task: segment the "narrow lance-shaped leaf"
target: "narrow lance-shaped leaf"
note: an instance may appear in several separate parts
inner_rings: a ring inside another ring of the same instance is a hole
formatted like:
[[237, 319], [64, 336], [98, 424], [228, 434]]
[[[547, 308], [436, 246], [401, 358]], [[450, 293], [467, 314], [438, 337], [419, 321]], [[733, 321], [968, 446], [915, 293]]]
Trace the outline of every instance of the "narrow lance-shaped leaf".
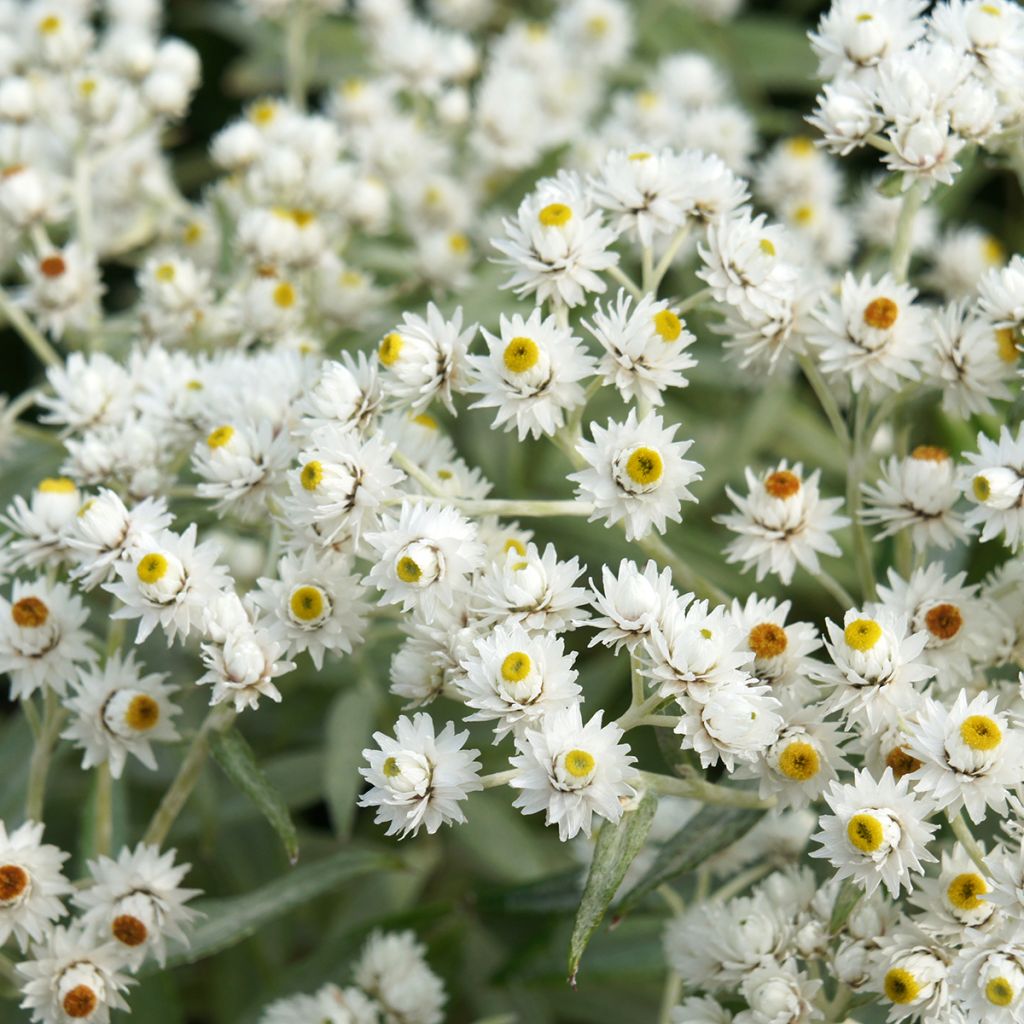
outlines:
[[574, 923], [569, 952], [569, 978], [573, 986], [584, 950], [604, 916], [622, 881], [630, 864], [643, 846], [649, 832], [657, 805], [657, 796], [647, 791], [635, 809], [626, 811], [617, 824], [606, 823], [599, 833], [590, 870]]
[[210, 735], [210, 747], [215, 758], [228, 776], [254, 803], [280, 838], [290, 862], [294, 864], [298, 858], [298, 842], [295, 827], [291, 820], [286, 804], [280, 793], [272, 786], [258, 765], [252, 749], [237, 730], [233, 728], [223, 732], [213, 731]]
[[370, 740], [377, 704], [376, 692], [368, 687], [360, 686], [347, 690], [338, 696], [333, 703], [327, 719], [323, 787], [335, 834], [340, 838], [346, 838], [351, 834], [357, 797], [363, 781], [357, 770], [362, 758], [362, 750]]
[[831, 934], [836, 934], [843, 928], [850, 915], [860, 901], [863, 895], [863, 890], [849, 879], [845, 879], [835, 900], [829, 922], [829, 930]]
[[752, 809], [709, 805], [704, 807], [674, 835], [662, 845], [653, 864], [641, 880], [629, 892], [620, 903], [620, 911], [624, 913], [631, 909], [649, 893], [661, 885], [681, 875], [694, 870], [710, 858], [742, 837], [759, 821], [765, 811]]

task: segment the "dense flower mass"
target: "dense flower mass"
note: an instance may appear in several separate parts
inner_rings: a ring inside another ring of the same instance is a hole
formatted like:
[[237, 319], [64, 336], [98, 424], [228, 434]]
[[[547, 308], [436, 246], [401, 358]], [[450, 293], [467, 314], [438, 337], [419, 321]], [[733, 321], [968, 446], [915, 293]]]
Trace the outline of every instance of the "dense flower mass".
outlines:
[[[0, 728], [0, 1020], [105, 1024], [133, 1008], [152, 1024], [439, 1024], [446, 1020], [804, 1024], [883, 1020], [916, 1024], [1024, 1024], [1024, 442], [1018, 362], [1024, 347], [1024, 256], [1019, 253], [1024, 169], [1024, 8], [1012, 0], [833, 0], [807, 34], [773, 9], [746, 21], [737, 0], [510, 2], [506, 0], [255, 0], [180, 6], [149, 0], [14, 0], [0, 4], [0, 302], [12, 394], [0, 397], [0, 664], [12, 705]], [[566, 938], [588, 1002], [564, 1002], [551, 980]], [[226, 71], [170, 31], [179, 28], [240, 56]], [[175, 968], [226, 951], [223, 959], [178, 981]]]

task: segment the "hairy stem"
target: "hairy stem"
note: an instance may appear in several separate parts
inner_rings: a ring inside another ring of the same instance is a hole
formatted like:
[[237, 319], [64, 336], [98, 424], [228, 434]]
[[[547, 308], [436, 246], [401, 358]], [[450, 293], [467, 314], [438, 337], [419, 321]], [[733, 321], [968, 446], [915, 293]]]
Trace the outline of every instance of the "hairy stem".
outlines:
[[916, 215], [922, 204], [924, 196], [920, 183], [916, 183], [904, 194], [897, 223], [896, 234], [891, 253], [891, 269], [896, 280], [901, 283], [906, 282], [912, 254], [913, 226]]
[[43, 821], [43, 812], [48, 774], [54, 748], [67, 715], [56, 694], [50, 687], [46, 687], [44, 693], [44, 711], [39, 733], [36, 738], [31, 756], [26, 796], [26, 818], [35, 821]]
[[48, 366], [59, 366], [62, 362], [61, 357], [21, 308], [16, 305], [4, 289], [0, 287], [0, 310], [17, 333], [40, 360]]

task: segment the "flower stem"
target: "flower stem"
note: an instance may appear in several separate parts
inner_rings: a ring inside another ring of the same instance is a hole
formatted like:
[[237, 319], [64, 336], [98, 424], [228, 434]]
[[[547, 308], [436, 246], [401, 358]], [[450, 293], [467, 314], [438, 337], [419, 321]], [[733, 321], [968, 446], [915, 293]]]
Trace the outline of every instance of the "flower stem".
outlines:
[[861, 586], [863, 601], [875, 600], [876, 592], [870, 545], [860, 514], [861, 508], [861, 481], [867, 454], [866, 429], [870, 408], [867, 394], [863, 393], [855, 397], [856, 406], [853, 445], [847, 469], [847, 511], [850, 516], [854, 545], [854, 558]]
[[286, 93], [289, 102], [299, 110], [304, 111], [306, 107], [307, 91], [307, 40], [309, 28], [309, 14], [300, 4], [287, 20], [285, 46]]
[[908, 191], [904, 194], [897, 223], [896, 234], [891, 254], [891, 269], [896, 280], [902, 284], [907, 279], [912, 253], [913, 229], [914, 219], [923, 202], [924, 194], [919, 182], [915, 182]]
[[616, 265], [612, 265], [607, 271], [610, 275], [636, 299], [642, 298], [644, 293], [638, 285]]
[[103, 762], [96, 767], [96, 777], [95, 817], [94, 830], [94, 851], [96, 855], [107, 855], [111, 852], [113, 832], [113, 819], [112, 780], [108, 762]]
[[641, 262], [641, 289], [645, 294], [651, 293], [653, 298], [654, 288], [653, 280], [654, 276], [653, 251], [650, 246], [644, 246], [642, 250]]
[[818, 572], [814, 576], [835, 599], [844, 610], [855, 608], [857, 603], [845, 588], [828, 572], [819, 566]]
[[480, 780], [484, 789], [496, 788], [508, 784], [517, 773], [517, 769], [510, 769], [508, 770], [494, 773], [482, 776]]
[[681, 997], [683, 984], [681, 976], [670, 968], [667, 973], [662, 993], [659, 1016], [659, 1024], [670, 1024], [673, 1011]]
[[691, 223], [688, 219], [672, 239], [654, 269], [650, 287], [653, 294], [656, 295], [661, 282], [668, 271], [676, 255], [689, 235]]
[[0, 287], [0, 310], [23, 340], [41, 361], [48, 366], [59, 366], [62, 362], [61, 357], [20, 307], [15, 304], [4, 289]]
[[614, 723], [624, 732], [639, 725], [643, 719], [658, 707], [665, 702], [666, 698], [657, 693], [648, 698], [642, 699], [638, 702], [634, 699], [625, 713]]
[[844, 418], [834, 394], [815, 363], [811, 357], [805, 354], [798, 357], [799, 364], [806, 378], [817, 398], [845, 452], [849, 452], [850, 446], [850, 438], [848, 429]]
[[714, 891], [709, 898], [717, 901], [726, 902], [739, 894], [748, 887], [776, 869], [776, 864], [769, 858], [755, 864], [734, 876], [731, 880]]
[[692, 294], [675, 308], [677, 314], [682, 315], [690, 311], [703, 303], [712, 296], [712, 291], [708, 286]]
[[[419, 500], [442, 503], [458, 509], [470, 515], [487, 516], [491, 515], [544, 517], [549, 516], [578, 516], [585, 517], [593, 514], [593, 504], [574, 500], [539, 500], [489, 499], [470, 499], [451, 497], [444, 495], [420, 495]], [[391, 500], [384, 504], [397, 504], [406, 498]]]
[[35, 821], [42, 821], [47, 779], [54, 747], [67, 714], [53, 689], [46, 686], [44, 694], [44, 711], [40, 730], [35, 742], [31, 756], [26, 796], [26, 818]]
[[188, 750], [177, 775], [165, 793], [143, 837], [143, 842], [160, 847], [199, 779], [209, 750], [209, 734], [214, 731], [225, 731], [233, 722], [237, 714], [232, 705], [222, 704], [212, 708], [205, 717]]
[[764, 810], [770, 809], [776, 805], [776, 799], [762, 800], [754, 791], [722, 786], [707, 782], [691, 773], [682, 778], [643, 771], [638, 772], [645, 785], [659, 794], [680, 796], [698, 800], [704, 803], [741, 808]]
[[989, 869], [985, 861], [984, 853], [980, 845], [974, 837], [966, 820], [965, 821], [962, 810], [955, 815], [947, 812], [947, 818], [955, 836], [965, 851], [986, 877], [989, 873]]
[[711, 582], [702, 577], [683, 561], [681, 557], [671, 550], [660, 536], [652, 532], [637, 541], [638, 546], [658, 562], [671, 568], [677, 584], [682, 588], [693, 591], [699, 596], [721, 603], [727, 603], [729, 599], [727, 594]]

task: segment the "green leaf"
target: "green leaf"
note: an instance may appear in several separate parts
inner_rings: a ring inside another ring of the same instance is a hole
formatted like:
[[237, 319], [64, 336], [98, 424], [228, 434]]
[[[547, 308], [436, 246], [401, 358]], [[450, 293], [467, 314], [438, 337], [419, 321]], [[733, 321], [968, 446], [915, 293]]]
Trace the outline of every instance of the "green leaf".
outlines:
[[0, 730], [0, 776], [5, 781], [0, 790], [0, 819], [12, 824], [20, 820], [23, 810], [33, 742], [33, 738], [25, 715], [20, 712], [11, 716]]
[[258, 765], [252, 749], [236, 729], [232, 728], [222, 732], [214, 730], [210, 733], [210, 745], [213, 755], [230, 779], [252, 800], [281, 839], [290, 863], [294, 864], [298, 858], [298, 842], [295, 827], [291, 820], [286, 804], [281, 795], [270, 783]]
[[267, 923], [355, 878], [401, 867], [402, 863], [397, 857], [358, 850], [345, 850], [323, 860], [297, 868], [251, 892], [237, 897], [199, 901], [191, 906], [205, 915], [193, 932], [189, 947], [170, 957], [169, 966], [193, 963], [229, 948], [246, 939]]
[[569, 951], [569, 981], [574, 985], [582, 956], [594, 932], [600, 924], [623, 879], [630, 864], [643, 846], [649, 832], [657, 806], [657, 796], [647, 791], [635, 809], [626, 811], [616, 824], [607, 823], [601, 828], [581, 901], [575, 917]]
[[877, 186], [878, 193], [888, 198], [899, 198], [903, 193], [903, 176], [902, 172], [890, 172]]
[[347, 838], [351, 833], [354, 821], [356, 800], [363, 781], [357, 770], [362, 758], [362, 751], [372, 732], [378, 701], [376, 693], [372, 688], [359, 686], [345, 691], [334, 700], [327, 718], [323, 788], [335, 834], [340, 838]]
[[491, 914], [567, 914], [578, 907], [583, 889], [583, 868], [573, 868], [532, 882], [484, 889], [478, 897], [477, 904], [484, 912]]
[[836, 934], [843, 928], [852, 912], [860, 901], [863, 895], [863, 890], [850, 880], [845, 879], [835, 900], [829, 922], [829, 930], [832, 935]]
[[643, 878], [629, 891], [620, 904], [620, 912], [625, 913], [657, 887], [683, 874], [692, 871], [746, 834], [760, 819], [765, 811], [742, 808], [709, 805], [704, 807], [675, 834], [662, 845], [654, 862]]

